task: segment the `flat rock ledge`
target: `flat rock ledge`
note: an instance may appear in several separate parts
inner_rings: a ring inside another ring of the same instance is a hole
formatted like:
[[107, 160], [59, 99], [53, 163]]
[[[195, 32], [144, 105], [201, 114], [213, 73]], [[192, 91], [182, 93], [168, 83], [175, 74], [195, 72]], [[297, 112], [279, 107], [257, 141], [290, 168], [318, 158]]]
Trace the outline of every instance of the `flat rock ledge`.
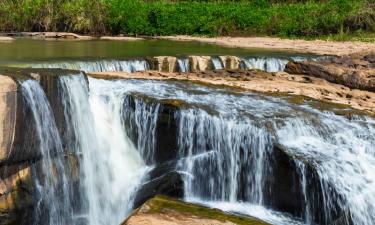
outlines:
[[323, 61], [315, 62], [317, 61], [290, 62], [286, 65], [285, 72], [292, 74], [301, 74], [321, 78], [331, 82], [344, 85], [350, 88], [370, 91], [375, 93], [375, 51], [371, 52], [355, 54], [339, 57], [333, 57]]
[[375, 93], [367, 91], [349, 88], [343, 85], [331, 83], [324, 79], [308, 76], [288, 74], [284, 72], [272, 73], [268, 73], [257, 70], [242, 71], [240, 70], [215, 70], [209, 71], [189, 73], [185, 73], [173, 72], [173, 73], [153, 71], [145, 71], [133, 73], [119, 72], [111, 72], [89, 73], [88, 75], [95, 78], [106, 79], [142, 79], [165, 80], [173, 80], [190, 81], [196, 83], [207, 85], [213, 85], [224, 86], [244, 90], [260, 92], [278, 96], [288, 95], [295, 96], [296, 103], [302, 103], [310, 98], [324, 102], [340, 104], [334, 107], [344, 109], [348, 106], [354, 109], [363, 111], [372, 115], [375, 115]]
[[127, 220], [122, 223], [122, 225], [177, 225], [175, 224], [184, 225], [255, 225], [270, 225], [270, 224], [254, 218], [235, 215], [228, 214], [218, 209], [212, 209], [194, 204], [182, 202], [171, 198], [159, 195], [149, 200], [136, 210], [133, 213]]

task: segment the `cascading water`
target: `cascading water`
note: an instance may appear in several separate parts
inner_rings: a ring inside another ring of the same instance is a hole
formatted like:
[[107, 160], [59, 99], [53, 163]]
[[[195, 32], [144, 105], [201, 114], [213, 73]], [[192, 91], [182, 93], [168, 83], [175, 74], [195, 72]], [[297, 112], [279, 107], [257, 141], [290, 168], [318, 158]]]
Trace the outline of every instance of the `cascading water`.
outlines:
[[[183, 110], [180, 114], [179, 135], [178, 133], [181, 158], [187, 157], [182, 162], [179, 168], [193, 175], [193, 179], [186, 179], [185, 194], [187, 199], [191, 198], [193, 199], [198, 197], [202, 199], [220, 201], [237, 202], [239, 197], [243, 200], [258, 204], [262, 204], [264, 187], [263, 180], [267, 175], [271, 176], [271, 171], [266, 171], [271, 169], [267, 164], [268, 160], [266, 159], [271, 152], [272, 146], [271, 138], [267, 131], [261, 128], [256, 127], [251, 121], [239, 121], [233, 118], [217, 117], [212, 116], [201, 110]], [[245, 174], [240, 171], [254, 171], [250, 174]]]
[[290, 61], [286, 59], [270, 58], [245, 58], [241, 60], [243, 65], [244, 69], [257, 69], [269, 72], [275, 72], [282, 71], [284, 70], [286, 65], [286, 64]]
[[90, 94], [83, 75], [77, 75], [68, 77], [61, 77], [60, 81], [64, 95], [63, 102], [65, 107], [69, 130], [74, 132], [75, 142], [70, 144], [76, 151], [82, 154], [81, 169], [82, 190], [86, 199], [82, 204], [86, 211], [85, 215], [81, 215], [87, 219], [87, 223], [91, 225], [102, 224], [120, 224], [132, 210], [132, 202], [133, 194], [137, 186], [140, 182], [146, 167], [139, 153], [128, 137], [122, 125], [122, 109], [124, 96], [114, 90], [108, 92], [106, 88], [99, 83], [90, 86]]
[[[357, 225], [369, 225], [375, 223], [375, 209], [374, 205], [375, 197], [375, 190], [374, 186], [375, 178], [375, 123], [372, 119], [357, 117], [350, 121], [345, 118], [328, 113], [323, 113], [316, 110], [311, 110], [319, 116], [320, 121], [319, 126], [314, 126], [301, 118], [290, 119], [286, 121], [286, 126], [279, 127], [278, 134], [280, 142], [288, 148], [293, 150], [294, 154], [298, 154], [309, 160], [315, 167], [323, 184], [331, 184], [343, 199], [340, 203], [340, 207], [344, 209], [348, 210], [348, 217]], [[325, 207], [329, 207], [333, 200], [330, 195], [326, 195]], [[303, 167], [299, 167], [303, 173]], [[314, 214], [310, 211], [309, 215]]]
[[[145, 96], [157, 99], [180, 99], [189, 105], [179, 109], [175, 119], [178, 123], [178, 162], [176, 170], [183, 173], [186, 200], [255, 216], [275, 224], [328, 224], [337, 219], [335, 213], [342, 212], [345, 218], [339, 218], [342, 224], [351, 222], [357, 225], [371, 225], [375, 223], [374, 211], [375, 193], [375, 121], [367, 117], [353, 116], [349, 118], [317, 110], [308, 104], [294, 105], [284, 100], [250, 93], [235, 93], [186, 83], [136, 80], [118, 81], [108, 81], [89, 78], [89, 88], [83, 74], [60, 77], [60, 92], [65, 114], [67, 143], [62, 143], [46, 96], [36, 81], [26, 81], [22, 83], [22, 91], [25, 99], [32, 111], [36, 126], [42, 157], [43, 179], [36, 179], [40, 200], [38, 215], [46, 209], [49, 224], [77, 224], [83, 218], [86, 224], [118, 224], [130, 213], [135, 192], [149, 166], [154, 165], [156, 123], [160, 104], [145, 101]], [[275, 167], [275, 144], [282, 146], [284, 152], [295, 164], [298, 191], [294, 194], [301, 193], [301, 214], [296, 213], [298, 220], [271, 209], [276, 186], [272, 182], [279, 172]], [[80, 191], [83, 196], [78, 213], [74, 208], [68, 176], [68, 168], [63, 162], [64, 148], [80, 157]], [[321, 205], [316, 205], [316, 196], [311, 193], [311, 170], [316, 172], [318, 189], [322, 192]], [[130, 137], [135, 133], [139, 136], [133, 144]], [[135, 104], [130, 107], [129, 96], [133, 96]], [[53, 173], [52, 167], [61, 172]], [[134, 120], [133, 124], [126, 123]]]
[[183, 58], [181, 59], [177, 59], [177, 63], [178, 65], [179, 71], [184, 73], [189, 72], [189, 59], [187, 58]]
[[82, 61], [60, 62], [43, 63], [29, 64], [33, 68], [58, 68], [67, 69], [80, 70], [86, 72], [96, 72], [115, 71], [134, 72], [139, 71], [143, 71], [149, 69], [149, 66], [146, 60], [101, 60], [99, 61]]
[[225, 69], [224, 68], [223, 63], [219, 57], [215, 58], [214, 56], [211, 60], [212, 60], [212, 64], [213, 64], [215, 70]]
[[36, 134], [39, 144], [39, 148], [42, 158], [40, 162], [40, 168], [35, 168], [37, 175], [34, 180], [36, 188], [36, 194], [38, 201], [35, 210], [34, 224], [62, 225], [67, 223], [71, 223], [70, 219], [72, 219], [73, 213], [73, 196], [71, 196], [71, 188], [69, 182], [68, 171], [69, 169], [64, 162], [64, 154], [69, 154], [63, 151], [63, 147], [52, 110], [47, 98], [43, 90], [38, 82], [33, 80], [28, 80], [21, 83], [23, 97], [29, 108], [30, 107], [35, 124]]

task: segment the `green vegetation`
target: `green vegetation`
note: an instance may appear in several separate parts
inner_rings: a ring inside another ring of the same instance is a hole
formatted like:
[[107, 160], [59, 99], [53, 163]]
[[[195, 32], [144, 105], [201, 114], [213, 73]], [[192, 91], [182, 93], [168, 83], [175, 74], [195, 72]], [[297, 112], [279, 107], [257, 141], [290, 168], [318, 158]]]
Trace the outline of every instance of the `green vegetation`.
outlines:
[[300, 37], [309, 38], [324, 37], [336, 40], [350, 39], [359, 37], [359, 40], [373, 39], [375, 30], [375, 0], [263, 0], [231, 1], [227, 0], [175, 1], [160, 0], [154, 1], [136, 0], [2, 0], [0, 4], [0, 30], [5, 31], [69, 31], [83, 33], [102, 33], [136, 35], [174, 35], [179, 34], [216, 36], [221, 35], [252, 36], [257, 35], [267, 35], [285, 37]]

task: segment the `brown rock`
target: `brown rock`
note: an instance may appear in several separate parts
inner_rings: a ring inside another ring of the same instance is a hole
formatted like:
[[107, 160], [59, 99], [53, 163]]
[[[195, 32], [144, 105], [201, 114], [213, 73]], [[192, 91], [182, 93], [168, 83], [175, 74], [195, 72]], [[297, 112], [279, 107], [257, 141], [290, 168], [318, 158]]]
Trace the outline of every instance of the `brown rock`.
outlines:
[[17, 85], [10, 77], [0, 75], [0, 162], [6, 159], [11, 149], [15, 133], [16, 114], [17, 102]]
[[341, 84], [351, 88], [365, 90], [375, 92], [375, 67], [373, 68], [371, 61], [373, 56], [371, 54], [363, 56], [364, 55], [358, 55], [344, 56], [346, 57], [336, 58], [321, 62], [308, 61], [300, 62], [289, 62], [286, 66], [285, 71], [291, 74], [300, 74], [312, 76], [324, 79], [330, 82]]
[[211, 70], [215, 68], [213, 66], [212, 64], [211, 57], [209, 56], [189, 56], [189, 65], [190, 71], [194, 72], [199, 71]]
[[138, 209], [133, 212], [133, 214], [121, 225], [234, 225], [238, 224], [245, 225], [269, 225], [268, 223], [249, 217], [243, 217], [235, 215], [227, 214], [222, 211], [201, 206], [195, 204], [187, 203], [163, 196], [157, 196], [148, 201]]

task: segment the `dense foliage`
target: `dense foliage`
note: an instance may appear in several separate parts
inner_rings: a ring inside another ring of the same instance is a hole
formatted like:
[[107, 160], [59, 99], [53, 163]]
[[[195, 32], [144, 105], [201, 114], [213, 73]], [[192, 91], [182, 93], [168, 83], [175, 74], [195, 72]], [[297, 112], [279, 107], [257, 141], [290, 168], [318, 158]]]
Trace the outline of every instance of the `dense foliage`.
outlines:
[[249, 0], [245, 1], [217, 0], [197, 0], [191, 1], [183, 0], [173, 0], [77, 0], [1, 0], [0, 5], [0, 30], [5, 31], [70, 31], [84, 33], [109, 33], [116, 34], [121, 33], [129, 35], [172, 35], [176, 34], [205, 35], [270, 35], [290, 37], [313, 37], [334, 34], [352, 34], [375, 31], [375, 0]]

